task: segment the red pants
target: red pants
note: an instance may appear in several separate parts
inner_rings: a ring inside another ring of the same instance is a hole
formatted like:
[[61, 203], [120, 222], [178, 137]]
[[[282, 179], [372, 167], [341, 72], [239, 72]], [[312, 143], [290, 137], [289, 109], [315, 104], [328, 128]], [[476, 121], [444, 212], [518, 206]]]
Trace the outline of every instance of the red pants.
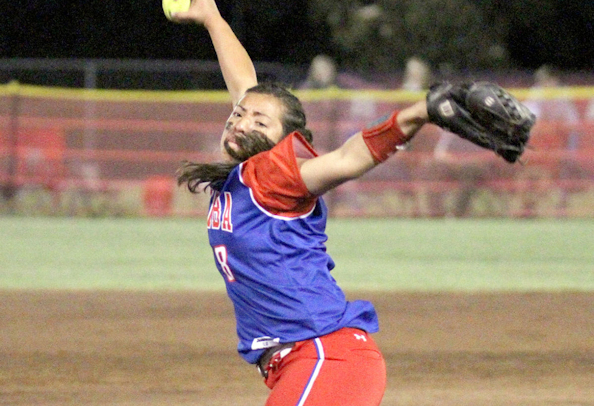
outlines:
[[350, 328], [344, 328], [338, 331], [322, 337], [296, 343], [292, 351], [270, 370], [265, 383], [272, 390], [265, 406], [379, 406], [385, 390], [386, 380], [386, 369], [383, 357], [371, 336], [361, 330]]

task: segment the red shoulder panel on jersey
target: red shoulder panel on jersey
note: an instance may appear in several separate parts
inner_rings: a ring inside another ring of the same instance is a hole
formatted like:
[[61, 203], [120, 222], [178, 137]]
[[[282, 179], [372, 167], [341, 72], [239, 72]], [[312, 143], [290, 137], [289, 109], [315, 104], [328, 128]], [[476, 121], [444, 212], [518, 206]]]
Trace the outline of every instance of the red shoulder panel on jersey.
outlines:
[[307, 189], [300, 173], [297, 158], [315, 158], [317, 154], [307, 141], [298, 133], [294, 132], [287, 136], [270, 150], [259, 154], [251, 158], [244, 163], [242, 169], [242, 182], [250, 188], [257, 203], [271, 214], [289, 217], [297, 217], [307, 213], [312, 210], [316, 202], [317, 196], [312, 195]]

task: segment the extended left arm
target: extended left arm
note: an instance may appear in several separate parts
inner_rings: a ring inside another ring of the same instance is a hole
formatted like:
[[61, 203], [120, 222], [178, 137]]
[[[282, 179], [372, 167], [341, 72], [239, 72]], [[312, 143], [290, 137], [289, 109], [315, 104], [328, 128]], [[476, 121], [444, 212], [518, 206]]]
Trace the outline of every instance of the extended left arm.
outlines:
[[421, 101], [401, 111], [393, 113], [390, 117], [371, 127], [363, 130], [350, 138], [339, 148], [331, 152], [312, 159], [299, 159], [301, 175], [307, 188], [312, 194], [320, 195], [347, 181], [360, 177], [364, 174], [396, 152], [397, 148], [407, 143], [428, 120], [426, 105], [425, 101]]

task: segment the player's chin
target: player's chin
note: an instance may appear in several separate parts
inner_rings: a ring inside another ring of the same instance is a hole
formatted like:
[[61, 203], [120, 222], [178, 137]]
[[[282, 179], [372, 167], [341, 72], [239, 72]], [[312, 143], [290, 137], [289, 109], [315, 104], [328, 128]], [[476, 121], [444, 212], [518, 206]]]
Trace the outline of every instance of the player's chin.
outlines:
[[225, 157], [230, 161], [238, 162], [242, 162], [248, 159], [249, 157], [242, 149], [238, 144], [232, 141], [225, 140], [223, 144], [223, 152]]

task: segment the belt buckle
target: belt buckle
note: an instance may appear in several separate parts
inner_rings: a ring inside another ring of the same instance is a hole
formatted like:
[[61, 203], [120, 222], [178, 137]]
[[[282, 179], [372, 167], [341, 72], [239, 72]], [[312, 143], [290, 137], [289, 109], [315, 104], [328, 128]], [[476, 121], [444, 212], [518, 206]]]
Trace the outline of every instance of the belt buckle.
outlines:
[[268, 371], [263, 369], [260, 365], [261, 364], [257, 364], [257, 369], [259, 373], [262, 377], [262, 378], [267, 379], [268, 377]]
[[292, 346], [287, 348], [282, 348], [272, 353], [267, 361], [264, 366], [262, 362], [257, 362], [257, 367], [258, 371], [263, 378], [267, 380], [270, 370], [275, 370], [277, 367], [279, 362], [292, 351]]

